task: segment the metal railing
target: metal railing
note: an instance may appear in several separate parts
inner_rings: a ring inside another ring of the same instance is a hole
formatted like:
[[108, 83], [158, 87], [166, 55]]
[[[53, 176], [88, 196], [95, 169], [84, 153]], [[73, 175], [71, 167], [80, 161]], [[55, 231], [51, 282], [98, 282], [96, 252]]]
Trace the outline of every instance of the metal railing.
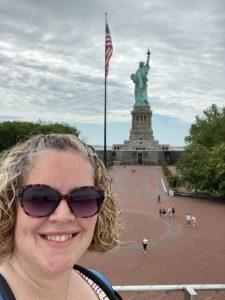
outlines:
[[164, 293], [182, 291], [184, 294], [184, 300], [196, 300], [197, 298], [197, 291], [213, 291], [217, 292], [221, 291], [225, 291], [225, 284], [185, 284], [183, 285], [149, 285], [127, 286], [113, 286], [114, 289], [120, 293], [127, 292], [135, 293], [146, 292], [166, 292]]

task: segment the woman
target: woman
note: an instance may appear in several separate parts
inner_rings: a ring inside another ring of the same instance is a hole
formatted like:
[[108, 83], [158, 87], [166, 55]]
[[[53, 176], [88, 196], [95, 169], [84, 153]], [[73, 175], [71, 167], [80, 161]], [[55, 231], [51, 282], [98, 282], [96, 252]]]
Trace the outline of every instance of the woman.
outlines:
[[50, 299], [70, 300], [121, 299], [119, 295], [103, 283], [108, 280], [103, 278], [101, 274], [96, 274], [79, 266], [75, 265], [83, 254], [87, 251], [105, 252], [118, 244], [117, 208], [111, 190], [109, 181], [106, 175], [104, 166], [97, 156], [94, 150], [72, 135], [51, 134], [35, 136], [24, 142], [17, 145], [4, 155], [0, 170], [0, 256], [4, 261], [0, 266], [0, 289], [3, 299]]

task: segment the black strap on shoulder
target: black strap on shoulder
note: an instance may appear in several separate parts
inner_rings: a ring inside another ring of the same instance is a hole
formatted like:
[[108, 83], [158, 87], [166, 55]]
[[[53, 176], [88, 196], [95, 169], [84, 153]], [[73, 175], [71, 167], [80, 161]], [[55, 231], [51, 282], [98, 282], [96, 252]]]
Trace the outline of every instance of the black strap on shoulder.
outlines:
[[93, 272], [90, 270], [83, 267], [79, 265], [75, 265], [74, 268], [74, 269], [79, 271], [80, 272], [84, 275], [86, 276], [94, 282], [103, 290], [110, 300], [122, 300], [121, 296], [115, 291], [113, 290], [111, 286], [107, 285], [104, 281]]
[[5, 300], [16, 300], [16, 299], [10, 287], [4, 277], [0, 274], [0, 294], [3, 298]]

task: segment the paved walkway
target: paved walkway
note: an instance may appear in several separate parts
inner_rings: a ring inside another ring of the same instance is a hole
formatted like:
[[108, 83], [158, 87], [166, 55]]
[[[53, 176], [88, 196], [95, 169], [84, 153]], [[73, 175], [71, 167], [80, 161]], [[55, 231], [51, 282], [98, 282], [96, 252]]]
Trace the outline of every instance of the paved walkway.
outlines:
[[[103, 255], [92, 253], [86, 254], [79, 263], [91, 268], [95, 268], [108, 276], [115, 285], [175, 284], [208, 284], [225, 283], [225, 204], [202, 200], [177, 197], [169, 197], [165, 191], [162, 182], [161, 168], [157, 166], [128, 166], [124, 169], [122, 165], [110, 171], [110, 175], [113, 179], [113, 188], [115, 192], [119, 207], [122, 213], [122, 244], [120, 248]], [[152, 299], [171, 300], [182, 299], [182, 293], [172, 294], [157, 294], [125, 295], [125, 299]], [[165, 208], [176, 206], [176, 217], [160, 217], [158, 213], [160, 205]], [[225, 299], [225, 292], [216, 294], [209, 292], [200, 293], [198, 300], [205, 299], [209, 300], [216, 299], [220, 300]], [[189, 212], [197, 215], [197, 227], [186, 227], [185, 216]], [[142, 240], [145, 236], [150, 241], [147, 254], [142, 251]], [[161, 204], [157, 204], [157, 194], [161, 194]], [[135, 168], [136, 172], [132, 173], [131, 168]]]

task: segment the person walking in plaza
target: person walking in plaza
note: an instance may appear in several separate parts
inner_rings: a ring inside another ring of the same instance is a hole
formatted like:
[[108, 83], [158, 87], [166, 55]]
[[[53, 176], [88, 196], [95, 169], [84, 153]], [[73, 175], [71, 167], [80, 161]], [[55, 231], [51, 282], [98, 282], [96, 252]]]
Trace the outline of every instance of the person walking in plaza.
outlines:
[[166, 209], [164, 207], [162, 210], [162, 215], [165, 216], [166, 216]]
[[169, 216], [172, 216], [172, 209], [169, 207], [167, 210]]
[[161, 202], [160, 197], [161, 197], [159, 194], [157, 200], [160, 205]]
[[186, 216], [186, 218], [187, 226], [191, 226], [191, 214], [188, 212]]
[[173, 205], [172, 210], [172, 216], [175, 216], [175, 207]]
[[162, 208], [160, 207], [159, 214], [160, 218], [162, 215]]
[[193, 215], [191, 217], [191, 225], [195, 227], [196, 225], [196, 217], [197, 216]]
[[147, 253], [148, 239], [144, 238], [142, 243], [143, 245], [143, 250], [145, 253], [146, 254]]

